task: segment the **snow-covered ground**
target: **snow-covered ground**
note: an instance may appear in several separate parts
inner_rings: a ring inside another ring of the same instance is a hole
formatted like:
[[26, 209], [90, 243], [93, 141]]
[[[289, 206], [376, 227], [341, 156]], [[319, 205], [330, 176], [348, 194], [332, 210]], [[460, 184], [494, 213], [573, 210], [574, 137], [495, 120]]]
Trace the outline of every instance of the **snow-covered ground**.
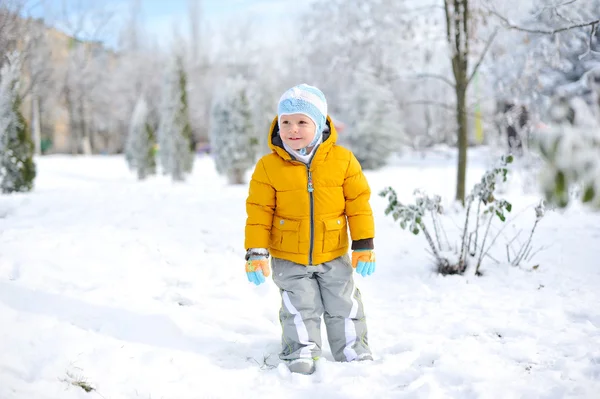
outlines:
[[[596, 398], [600, 397], [600, 214], [592, 214], [576, 206], [563, 213], [551, 212], [543, 219], [534, 238], [534, 246], [545, 244], [550, 247], [537, 254], [532, 264], [519, 268], [487, 261], [483, 267], [485, 277], [433, 275], [424, 237], [403, 231], [384, 212], [386, 200], [374, 194], [372, 202], [376, 216], [377, 273], [365, 279], [356, 275], [366, 308], [374, 362], [342, 364], [333, 362], [326, 345], [315, 376], [287, 375], [277, 368], [280, 332], [278, 319], [279, 295], [272, 281], [257, 287], [248, 282], [243, 269], [246, 186], [227, 186], [206, 156], [197, 159], [194, 173], [186, 183], [174, 184], [162, 176], [138, 183], [121, 157], [85, 157], [49, 156], [37, 160], [39, 173], [34, 193], [0, 197], [0, 399], [136, 398], [155, 399], [228, 398]], [[391, 184], [403, 200], [409, 200], [418, 186], [452, 199], [455, 179], [454, 159], [443, 151], [436, 154], [404, 156], [382, 171], [367, 173], [374, 193]], [[515, 204], [513, 215], [538, 203], [532, 189], [524, 190], [524, 173], [520, 173], [504, 196]], [[488, 164], [485, 151], [470, 154], [469, 188]], [[530, 228], [534, 210], [528, 208], [509, 230]], [[69, 383], [84, 380], [96, 390], [89, 393]], [[455, 212], [445, 220], [448, 226], [461, 219]]]

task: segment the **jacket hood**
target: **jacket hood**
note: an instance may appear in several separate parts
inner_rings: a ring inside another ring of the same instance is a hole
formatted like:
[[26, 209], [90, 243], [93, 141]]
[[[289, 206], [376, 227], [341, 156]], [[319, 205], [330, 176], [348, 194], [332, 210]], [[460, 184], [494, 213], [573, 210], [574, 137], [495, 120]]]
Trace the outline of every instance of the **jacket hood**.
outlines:
[[[283, 142], [279, 134], [278, 117], [277, 115], [273, 120], [270, 127], [268, 141], [270, 149], [286, 160], [291, 160], [295, 159], [284, 149]], [[337, 132], [331, 118], [327, 115], [326, 122], [326, 126], [323, 132], [323, 138], [322, 142], [317, 149], [317, 153], [315, 153], [315, 157], [320, 153], [326, 154], [337, 141]]]

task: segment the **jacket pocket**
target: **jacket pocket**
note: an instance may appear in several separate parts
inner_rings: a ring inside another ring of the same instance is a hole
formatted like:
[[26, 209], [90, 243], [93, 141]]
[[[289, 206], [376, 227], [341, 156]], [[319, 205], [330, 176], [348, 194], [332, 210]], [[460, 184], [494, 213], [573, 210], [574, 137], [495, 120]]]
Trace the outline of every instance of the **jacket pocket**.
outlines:
[[336, 218], [330, 219], [324, 221], [325, 231], [324, 229], [323, 253], [331, 252], [348, 245], [347, 224], [345, 215]]
[[287, 219], [275, 216], [273, 221], [270, 238], [270, 246], [275, 249], [285, 252], [295, 253], [299, 253], [299, 235], [300, 221]]

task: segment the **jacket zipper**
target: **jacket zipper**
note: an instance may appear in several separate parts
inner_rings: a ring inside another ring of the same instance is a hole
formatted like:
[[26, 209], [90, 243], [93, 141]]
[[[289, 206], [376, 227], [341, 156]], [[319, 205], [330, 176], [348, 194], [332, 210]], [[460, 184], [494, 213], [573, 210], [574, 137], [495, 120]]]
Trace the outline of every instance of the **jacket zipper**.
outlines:
[[308, 265], [312, 265], [313, 258], [314, 242], [314, 199], [313, 195], [314, 189], [312, 178], [312, 173], [310, 169], [310, 165], [307, 165], [308, 180], [308, 184], [307, 189], [309, 194], [310, 212], [310, 243], [309, 254]]
[[[313, 260], [314, 242], [314, 196], [313, 198], [314, 187], [312, 179], [312, 171], [309, 169], [312, 163], [312, 159], [314, 159], [314, 154], [308, 164], [303, 164], [306, 166], [307, 170], [308, 179], [307, 190], [309, 194], [310, 212], [310, 243], [308, 259], [308, 265], [312, 265]], [[292, 163], [301, 162], [296, 159], [293, 155], [288, 153], [290, 155]], [[318, 147], [314, 149], [315, 152], [318, 148]]]

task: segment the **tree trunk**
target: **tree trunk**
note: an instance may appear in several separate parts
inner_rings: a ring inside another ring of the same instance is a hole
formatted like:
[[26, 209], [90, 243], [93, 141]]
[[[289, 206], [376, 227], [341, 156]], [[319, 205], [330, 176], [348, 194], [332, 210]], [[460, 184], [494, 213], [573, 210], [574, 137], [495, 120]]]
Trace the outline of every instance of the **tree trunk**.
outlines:
[[232, 185], [236, 185], [245, 184], [245, 173], [243, 169], [241, 169], [235, 168], [228, 173], [228, 183]]
[[469, 23], [469, 0], [445, 0], [444, 5], [446, 18], [447, 40], [452, 50], [452, 66], [455, 83], [457, 134], [458, 157], [457, 174], [456, 197], [464, 206], [465, 200], [465, 187], [467, 159], [468, 130], [466, 112], [467, 96], [467, 88], [469, 84], [468, 71], [468, 63], [470, 42]]
[[66, 108], [68, 115], [68, 126], [69, 142], [71, 149], [71, 155], [77, 155], [79, 151], [79, 139], [77, 123], [75, 117], [74, 104], [72, 100], [72, 94], [69, 88], [65, 88], [65, 98]]
[[92, 144], [90, 139], [89, 126], [87, 119], [85, 104], [83, 99], [81, 99], [80, 106], [81, 129], [80, 142], [81, 150], [84, 155], [91, 155], [93, 151], [92, 150]]
[[32, 135], [32, 139], [34, 143], [35, 155], [41, 155], [41, 122], [39, 104], [39, 98], [36, 94], [32, 94], [32, 125], [31, 129]]
[[456, 191], [456, 200], [459, 200], [464, 205], [465, 201], [466, 181], [467, 158], [468, 136], [468, 121], [466, 115], [466, 89], [457, 84], [456, 91], [456, 114], [458, 133], [458, 138], [457, 142], [458, 150], [457, 180]]

